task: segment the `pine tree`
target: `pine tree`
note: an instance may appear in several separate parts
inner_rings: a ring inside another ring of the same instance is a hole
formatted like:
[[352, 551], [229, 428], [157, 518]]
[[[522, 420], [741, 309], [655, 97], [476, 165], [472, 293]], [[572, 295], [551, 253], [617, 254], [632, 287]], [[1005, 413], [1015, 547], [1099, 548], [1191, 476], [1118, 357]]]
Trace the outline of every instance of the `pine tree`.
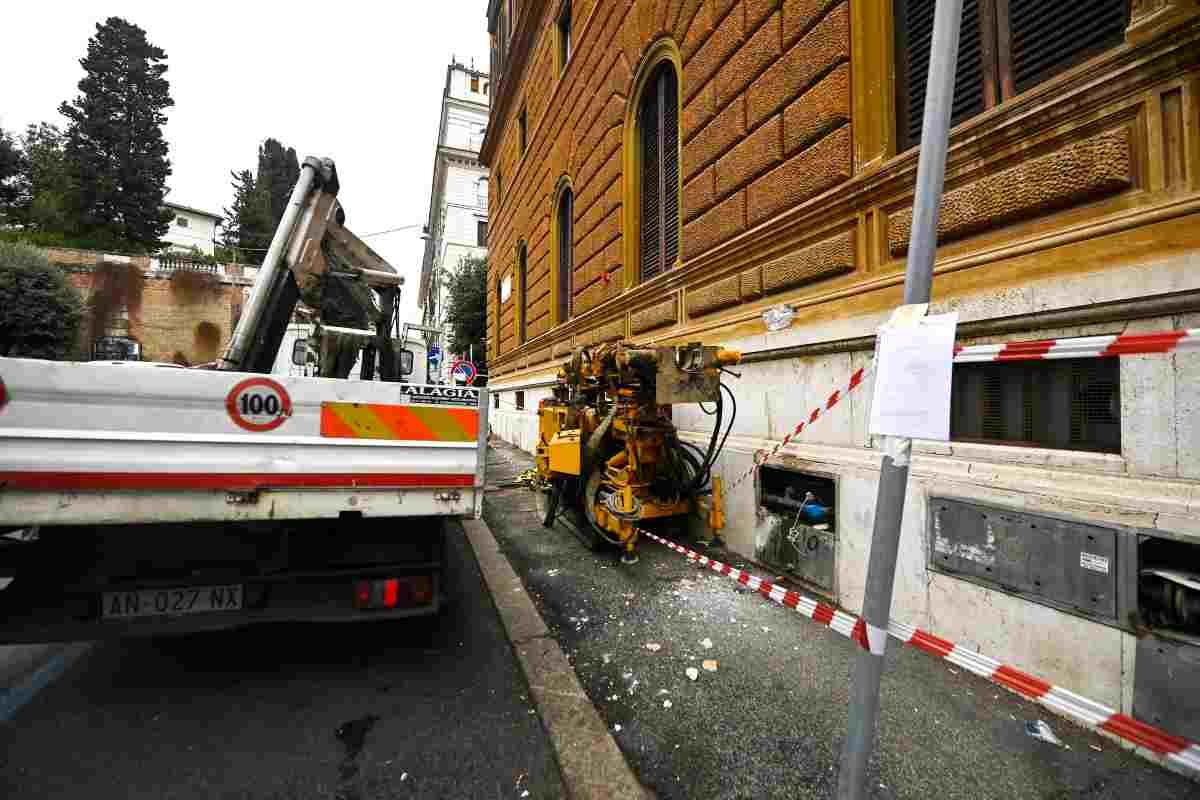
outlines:
[[111, 17], [96, 27], [96, 33], [88, 42], [87, 54], [80, 62], [87, 75], [77, 84], [81, 94], [60, 106], [60, 112], [70, 121], [66, 136], [66, 152], [74, 182], [72, 205], [78, 234], [109, 239], [145, 249], [157, 249], [173, 215], [162, 204], [171, 169], [161, 127], [166, 121], [165, 109], [173, 105], [166, 76], [166, 52], [150, 43], [143, 29], [120, 18]]
[[273, 138], [267, 138], [259, 148], [256, 181], [260, 189], [266, 193], [272, 221], [276, 226], [284, 214], [292, 189], [300, 174], [300, 168], [296, 152], [293, 147], [285, 149], [279, 141]]
[[256, 171], [244, 170], [232, 172], [234, 195], [233, 205], [225, 210], [225, 222], [223, 228], [223, 242], [228, 247], [241, 249], [241, 255], [248, 263], [260, 263], [263, 256], [285, 211], [293, 188], [300, 175], [300, 168], [295, 148], [286, 148], [276, 139], [268, 138], [258, 147]]
[[224, 216], [222, 241], [225, 246], [240, 251], [239, 258], [248, 263], [260, 263], [264, 254], [263, 248], [268, 247], [275, 228], [270, 217], [269, 198], [258, 184], [253, 173], [247, 169], [231, 173], [234, 198], [232, 206], [223, 210]]

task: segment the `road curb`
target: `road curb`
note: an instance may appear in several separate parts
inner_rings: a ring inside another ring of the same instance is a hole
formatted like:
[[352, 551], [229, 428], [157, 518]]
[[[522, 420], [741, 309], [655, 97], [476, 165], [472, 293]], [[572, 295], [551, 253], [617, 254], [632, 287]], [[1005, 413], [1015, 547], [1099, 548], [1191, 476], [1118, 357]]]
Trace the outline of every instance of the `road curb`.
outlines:
[[573, 800], [596, 798], [649, 798], [654, 796], [639, 783], [606, 726], [580, 684], [573, 668], [551, 634], [484, 520], [463, 520], [464, 528], [511, 644], [523, 671], [544, 727], [553, 745], [567, 791]]

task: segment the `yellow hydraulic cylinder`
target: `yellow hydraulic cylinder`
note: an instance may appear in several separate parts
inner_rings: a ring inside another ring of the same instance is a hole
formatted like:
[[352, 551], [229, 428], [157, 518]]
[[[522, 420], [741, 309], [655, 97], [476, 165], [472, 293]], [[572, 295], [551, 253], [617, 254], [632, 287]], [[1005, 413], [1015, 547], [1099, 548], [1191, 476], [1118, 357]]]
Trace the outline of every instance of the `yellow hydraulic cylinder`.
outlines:
[[718, 537], [720, 532], [725, 526], [726, 521], [723, 509], [721, 478], [714, 476], [712, 496], [707, 505], [708, 513], [707, 521], [708, 525], [708, 531], [706, 536], [698, 541], [705, 546], [712, 544]]
[[713, 477], [713, 500], [709, 515], [708, 525], [715, 535], [725, 527], [726, 519], [723, 511], [722, 492], [722, 483], [720, 477]]

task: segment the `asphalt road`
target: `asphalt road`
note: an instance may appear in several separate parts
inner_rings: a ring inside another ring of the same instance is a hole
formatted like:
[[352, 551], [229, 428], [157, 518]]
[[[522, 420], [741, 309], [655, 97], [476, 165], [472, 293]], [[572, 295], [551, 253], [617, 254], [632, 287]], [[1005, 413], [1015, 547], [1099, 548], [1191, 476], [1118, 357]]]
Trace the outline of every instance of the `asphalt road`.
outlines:
[[[577, 673], [584, 690], [605, 719], [639, 780], [663, 800], [690, 798], [830, 798], [836, 795], [838, 762], [845, 730], [851, 658], [856, 647], [848, 640], [650, 542], [642, 544], [639, 564], [620, 565], [615, 551], [592, 553], [564, 528], [546, 529], [536, 519], [528, 489], [506, 487], [487, 496], [484, 518]], [[940, 798], [1060, 800], [1176, 800], [1200, 796], [1200, 786], [1148, 762], [1034, 704], [937, 659], [893, 642], [887, 651], [877, 748], [870, 765], [872, 798]], [[489, 457], [489, 479], [501, 483], [528, 468], [529, 456], [500, 444]], [[1062, 742], [1057, 746], [1027, 735], [1026, 722], [1045, 720]], [[718, 669], [690, 680], [685, 670], [715, 659]], [[725, 553], [714, 552], [713, 557], [750, 567]]]
[[557, 798], [564, 795], [556, 761], [468, 544], [458, 528], [450, 536], [448, 593], [453, 602], [442, 618], [353, 625], [287, 625], [169, 638], [99, 642], [0, 728], [0, 798], [238, 798], [370, 800], [377, 798], [522, 798]]

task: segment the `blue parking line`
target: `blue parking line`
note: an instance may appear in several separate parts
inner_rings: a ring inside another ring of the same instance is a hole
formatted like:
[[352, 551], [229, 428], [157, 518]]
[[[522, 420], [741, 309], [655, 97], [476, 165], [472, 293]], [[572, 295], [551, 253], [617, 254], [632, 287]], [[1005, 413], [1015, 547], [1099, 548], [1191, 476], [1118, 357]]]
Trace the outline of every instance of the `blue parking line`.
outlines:
[[91, 647], [91, 643], [79, 643], [70, 645], [54, 655], [44, 664], [16, 685], [0, 692], [0, 722], [9, 722], [20, 709], [33, 700], [36, 695], [58, 678]]

